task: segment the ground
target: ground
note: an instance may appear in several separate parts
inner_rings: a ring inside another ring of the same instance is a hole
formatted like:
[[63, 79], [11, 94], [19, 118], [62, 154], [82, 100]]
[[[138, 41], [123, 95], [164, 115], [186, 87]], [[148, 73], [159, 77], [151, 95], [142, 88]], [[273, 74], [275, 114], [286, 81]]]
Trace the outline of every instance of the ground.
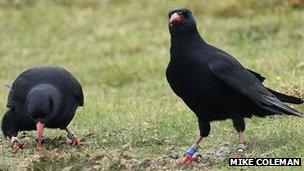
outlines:
[[[49, 140], [46, 146], [50, 153], [35, 150], [35, 131], [18, 134], [26, 148], [16, 154], [11, 154], [10, 141], [2, 136], [0, 140], [0, 170], [16, 169], [21, 170], [58, 170], [62, 169], [71, 170], [116, 170], [133, 169], [140, 170], [179, 169], [174, 158], [180, 157], [193, 142], [198, 132], [196, 117], [172, 91], [165, 78], [165, 69], [169, 61], [170, 36], [167, 29], [168, 11], [175, 7], [185, 6], [193, 10], [197, 19], [199, 32], [206, 41], [232, 54], [245, 66], [257, 71], [267, 78], [265, 84], [273, 89], [304, 98], [304, 71], [303, 67], [304, 57], [304, 15], [303, 4], [297, 5], [297, 1], [284, 1], [274, 0], [266, 1], [219, 1], [201, 1], [197, 0], [187, 1], [175, 1], [81, 0], [70, 1], [66, 0], [40, 1], [34, 0], [0, 0], [0, 86], [0, 118], [6, 110], [7, 97], [9, 89], [4, 86], [13, 82], [20, 72], [37, 65], [55, 65], [64, 67], [72, 73], [83, 85], [85, 97], [85, 106], [79, 109], [69, 128], [85, 141], [85, 145], [79, 150], [73, 149], [66, 142], [66, 132], [58, 130], [46, 130], [45, 135]], [[247, 157], [304, 157], [304, 145], [303, 118], [275, 116], [261, 119], [256, 117], [246, 120], [247, 126], [245, 133], [248, 146]], [[203, 148], [199, 151], [203, 156], [203, 161], [187, 169], [206, 170], [219, 170], [235, 169], [228, 166], [227, 161], [231, 152], [235, 149], [237, 136], [231, 122], [232, 121], [213, 122], [210, 136], [203, 143]], [[304, 105], [294, 106], [303, 113]], [[280, 169], [299, 169], [301, 168], [284, 168]]]

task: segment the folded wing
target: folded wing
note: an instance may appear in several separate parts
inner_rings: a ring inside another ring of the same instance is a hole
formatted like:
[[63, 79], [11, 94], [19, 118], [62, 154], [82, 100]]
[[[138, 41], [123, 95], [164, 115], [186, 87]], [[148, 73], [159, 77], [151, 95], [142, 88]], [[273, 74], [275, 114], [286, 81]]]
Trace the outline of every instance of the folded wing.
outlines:
[[250, 99], [259, 106], [264, 109], [274, 113], [281, 114], [296, 115], [294, 116], [304, 117], [300, 113], [290, 107], [286, 105], [282, 102], [274, 95], [267, 90], [262, 84], [260, 80], [254, 76], [258, 74], [262, 79], [262, 77], [259, 73], [253, 74], [247, 70], [237, 63], [235, 63], [232, 61], [227, 61], [219, 60], [213, 62], [209, 64], [209, 68], [212, 74], [220, 80], [225, 84], [234, 89], [244, 96]]

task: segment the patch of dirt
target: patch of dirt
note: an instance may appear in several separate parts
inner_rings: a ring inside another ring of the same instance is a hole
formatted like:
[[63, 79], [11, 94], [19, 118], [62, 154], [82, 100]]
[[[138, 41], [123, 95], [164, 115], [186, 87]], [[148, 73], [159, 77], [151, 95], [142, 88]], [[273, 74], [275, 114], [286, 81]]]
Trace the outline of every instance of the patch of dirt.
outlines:
[[293, 90], [292, 95], [294, 95], [301, 98], [304, 98], [304, 88], [297, 88]]
[[[72, 170], [149, 170], [179, 170], [183, 169], [200, 170], [209, 170], [216, 166], [220, 166], [229, 158], [231, 151], [226, 144], [215, 149], [203, 150], [200, 151], [202, 157], [200, 158], [198, 163], [194, 162], [192, 166], [183, 167], [178, 165], [179, 160], [183, 159], [183, 154], [181, 149], [186, 149], [186, 147], [175, 149], [173, 145], [171, 151], [168, 155], [145, 159], [140, 158], [132, 148], [130, 143], [126, 144], [117, 150], [95, 150], [88, 152], [85, 147], [80, 149], [68, 148], [67, 138], [61, 136], [53, 138], [45, 138], [45, 144], [46, 150], [39, 150], [38, 152], [35, 146], [36, 142], [35, 137], [27, 134], [22, 134], [20, 137], [21, 142], [25, 145], [18, 155], [22, 155], [24, 160], [18, 164], [24, 170], [63, 170], [67, 171]], [[89, 139], [94, 134], [88, 134], [85, 139]]]
[[[66, 151], [71, 149], [73, 147], [71, 147], [67, 149], [65, 148], [71, 145], [69, 145], [70, 140], [65, 136], [60, 136], [52, 138], [47, 137], [43, 137], [43, 142], [45, 146], [46, 149], [51, 150], [55, 150]], [[34, 136], [30, 134], [27, 133], [29, 132], [22, 132], [19, 138], [20, 142], [24, 145], [24, 149], [29, 149], [33, 150], [35, 147], [37, 143], [37, 141], [36, 136]], [[94, 138], [95, 135], [92, 133], [88, 133], [90, 134], [84, 135], [81, 139], [81, 140], [84, 144], [85, 145], [86, 140], [92, 138]], [[76, 150], [78, 149], [73, 148]]]
[[86, 169], [91, 170], [173, 170], [187, 169], [196, 170], [210, 170], [210, 167], [227, 159], [228, 155], [230, 154], [230, 150], [226, 147], [221, 147], [216, 150], [211, 150], [205, 151], [198, 163], [194, 163], [192, 166], [182, 167], [177, 165], [177, 162], [181, 159], [182, 155], [177, 154], [179, 153], [173, 152], [167, 156], [162, 156], [151, 159], [141, 160], [136, 156], [133, 155], [132, 149], [130, 144], [125, 144], [120, 150], [108, 152], [109, 151], [98, 152], [98, 154], [87, 155], [80, 153], [55, 153], [57, 152], [44, 153], [40, 156], [33, 156], [28, 160], [29, 165], [25, 167], [29, 170], [66, 170], [64, 171], [73, 170], [82, 170]]
[[168, 156], [159, 157], [152, 159], [145, 160], [141, 162], [138, 168], [144, 170], [168, 170], [177, 169], [177, 170], [181, 169], [202, 170], [209, 170], [211, 169], [209, 168], [218, 163], [220, 163], [227, 159], [229, 156], [231, 152], [227, 147], [220, 147], [219, 149], [215, 150], [208, 150], [202, 153], [201, 158], [200, 158], [198, 163], [194, 162], [192, 166], [178, 166], [178, 161], [182, 159], [183, 156], [178, 154], [177, 152], [173, 152]]
[[101, 152], [97, 155], [86, 155], [79, 153], [58, 153], [51, 151], [47, 153], [42, 153], [42, 155], [36, 158], [32, 157], [29, 165], [26, 166], [27, 170], [67, 170], [65, 171], [72, 170], [83, 170], [84, 168], [92, 170], [98, 170], [102, 169], [109, 170], [132, 170], [134, 166], [138, 165], [138, 160], [130, 152], [130, 146], [131, 145], [127, 144], [119, 150], [111, 153], [105, 151]]
[[304, 69], [304, 62], [302, 62], [298, 64], [297, 67], [297, 68]]

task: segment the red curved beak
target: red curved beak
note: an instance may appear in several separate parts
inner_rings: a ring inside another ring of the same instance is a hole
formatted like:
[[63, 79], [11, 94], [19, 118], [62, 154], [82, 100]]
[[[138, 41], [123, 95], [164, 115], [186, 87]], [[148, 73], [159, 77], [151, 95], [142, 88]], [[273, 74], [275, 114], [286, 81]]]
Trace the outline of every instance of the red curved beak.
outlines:
[[170, 18], [169, 21], [169, 23], [177, 22], [181, 22], [182, 21], [182, 17], [176, 12], [177, 13], [173, 13]]

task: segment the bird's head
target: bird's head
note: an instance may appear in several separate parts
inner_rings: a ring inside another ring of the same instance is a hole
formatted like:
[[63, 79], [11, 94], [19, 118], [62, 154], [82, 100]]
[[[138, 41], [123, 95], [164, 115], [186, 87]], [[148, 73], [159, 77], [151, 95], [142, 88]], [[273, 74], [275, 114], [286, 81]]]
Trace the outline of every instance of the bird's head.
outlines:
[[36, 123], [42, 123], [46, 124], [49, 120], [51, 120], [55, 117], [56, 117], [57, 110], [59, 109], [59, 104], [60, 96], [58, 91], [54, 86], [47, 84], [39, 84], [31, 89], [28, 94], [27, 96], [26, 103], [28, 112], [32, 118], [33, 119], [34, 119]]
[[169, 29], [172, 37], [173, 36], [186, 36], [192, 33], [197, 31], [196, 26], [196, 22], [194, 17], [192, 13], [189, 9], [185, 8], [178, 8], [171, 10], [168, 15], [169, 17]]

